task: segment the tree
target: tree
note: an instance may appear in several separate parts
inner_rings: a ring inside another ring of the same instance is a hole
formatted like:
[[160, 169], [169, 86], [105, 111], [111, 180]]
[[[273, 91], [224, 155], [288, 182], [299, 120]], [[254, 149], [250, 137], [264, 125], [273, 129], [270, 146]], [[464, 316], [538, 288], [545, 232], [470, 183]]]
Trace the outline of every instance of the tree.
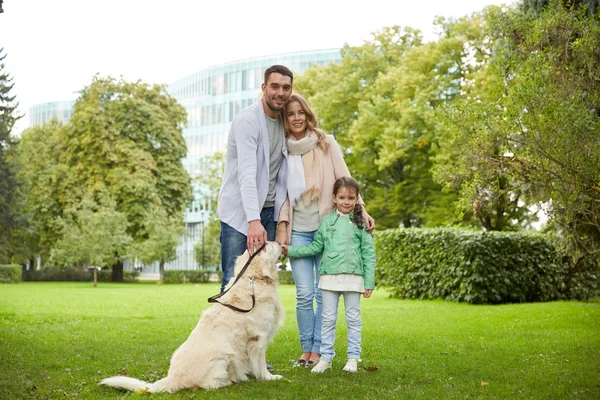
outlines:
[[149, 222], [145, 225], [146, 233], [145, 231], [146, 240], [140, 243], [139, 248], [135, 252], [144, 263], [151, 263], [155, 261], [159, 261], [159, 267], [160, 281], [163, 282], [165, 263], [176, 259], [176, 248], [180, 242], [183, 234], [185, 234], [185, 229], [180, 220], [173, 220], [174, 217], [167, 216], [165, 210], [155, 207], [146, 215]]
[[[159, 225], [167, 226], [173, 224], [182, 225], [184, 210], [191, 196], [191, 188], [188, 175], [182, 165], [182, 159], [186, 154], [186, 147], [181, 131], [186, 121], [186, 110], [167, 94], [164, 86], [156, 85], [152, 86], [139, 82], [132, 83], [111, 78], [102, 79], [96, 76], [89, 87], [84, 88], [74, 106], [74, 112], [68, 125], [65, 151], [61, 157], [61, 164], [68, 166], [73, 182], [73, 189], [84, 188], [95, 193], [107, 191], [116, 204], [116, 211], [123, 213], [127, 218], [128, 224], [127, 233], [132, 237], [132, 244], [137, 245], [149, 239], [157, 222], [154, 218], [165, 218]], [[113, 280], [122, 281], [122, 259], [136, 255], [130, 252], [129, 254], [116, 254], [113, 266]]]
[[201, 267], [220, 265], [221, 261], [220, 228], [220, 222], [217, 218], [216, 214], [217, 204], [217, 195], [222, 181], [225, 159], [225, 154], [221, 152], [217, 152], [212, 155], [204, 157], [199, 161], [202, 169], [202, 174], [195, 180], [198, 186], [198, 190], [202, 193], [201, 197], [205, 199], [209, 199], [210, 208], [206, 220], [202, 224], [202, 237], [194, 246], [195, 259]]
[[23, 256], [26, 251], [24, 247], [24, 239], [26, 227], [26, 219], [21, 210], [22, 195], [20, 185], [17, 179], [14, 152], [15, 142], [11, 134], [15, 122], [23, 116], [16, 113], [18, 104], [10, 93], [14, 86], [12, 79], [5, 69], [3, 48], [0, 48], [0, 230], [0, 264], [7, 264], [12, 262], [15, 255]]
[[221, 255], [220, 232], [220, 221], [214, 217], [202, 224], [203, 236], [194, 246], [194, 252], [196, 261], [204, 268], [210, 266], [221, 265]]
[[[570, 7], [574, 8], [579, 7], [585, 7], [589, 15], [591, 15], [600, 10], [600, 0], [562, 0], [561, 3], [566, 7]], [[539, 14], [547, 7], [551, 4], [552, 0], [522, 0], [520, 5], [521, 9], [525, 12], [531, 11], [535, 12]]]
[[456, 20], [437, 20], [442, 35], [437, 42], [423, 44], [420, 33], [410, 28], [391, 27], [373, 35], [373, 40], [359, 47], [343, 47], [341, 64], [311, 68], [297, 80], [296, 88], [306, 96], [317, 111], [323, 128], [334, 134], [346, 152], [346, 159], [352, 175], [360, 182], [369, 211], [377, 219], [379, 227], [414, 226], [436, 226], [458, 222], [453, 211], [453, 203], [457, 198], [457, 192], [451, 190], [444, 192], [441, 184], [434, 181], [431, 171], [434, 157], [447, 150], [442, 147], [435, 117], [444, 105], [453, 102], [459, 94], [462, 79], [479, 66], [470, 60], [486, 57], [486, 48], [482, 14], [476, 14]]
[[53, 247], [59, 239], [62, 233], [62, 225], [56, 222], [66, 217], [64, 202], [68, 198], [76, 194], [68, 191], [71, 186], [67, 168], [59, 163], [60, 156], [64, 151], [65, 126], [53, 120], [43, 125], [29, 128], [23, 132], [17, 148], [17, 156], [19, 168], [19, 179], [21, 180], [24, 196], [24, 209], [31, 218], [32, 224], [31, 228], [36, 238], [38, 253], [43, 259], [49, 256]]
[[[494, 57], [487, 62], [484, 78], [474, 82], [476, 95], [463, 98], [462, 103], [451, 111], [448, 122], [455, 126], [456, 160], [456, 176], [462, 180], [463, 187], [492, 187], [498, 184], [498, 177], [505, 177], [503, 182], [510, 186], [512, 193], [519, 192], [527, 197], [527, 203], [551, 203], [550, 216], [572, 244], [575, 256], [600, 252], [600, 114], [600, 63], [597, 46], [600, 41], [600, 21], [598, 17], [588, 15], [584, 8], [565, 7], [560, 1], [552, 1], [538, 14], [513, 9], [492, 15], [490, 19], [489, 33], [493, 40]], [[461, 193], [467, 207], [473, 190]]]
[[65, 217], [59, 217], [56, 222], [61, 232], [61, 236], [51, 250], [51, 260], [59, 265], [74, 266], [93, 266], [94, 277], [93, 286], [97, 287], [97, 268], [110, 265], [114, 262], [114, 254], [121, 254], [125, 252], [132, 238], [126, 232], [128, 223], [124, 214], [114, 210], [116, 206], [107, 194], [100, 194], [100, 204], [95, 201], [93, 195], [85, 195], [80, 204], [65, 211]]
[[[29, 207], [32, 211], [34, 219], [39, 220], [41, 242], [50, 250], [64, 238], [65, 230], [57, 221], [72, 221], [83, 229], [77, 217], [79, 210], [84, 213], [85, 197], [105, 208], [115, 205], [110, 214], [124, 216], [129, 246], [115, 246], [112, 260], [113, 280], [122, 280], [122, 262], [127, 257], [148, 258], [139, 251], [150, 251], [148, 241], [161, 248], [151, 251], [158, 261], [169, 259], [171, 252], [165, 247], [176, 247], [177, 241], [165, 240], [172, 237], [171, 232], [178, 232], [183, 223], [183, 212], [191, 197], [189, 178], [182, 165], [182, 159], [186, 154], [186, 147], [181, 131], [186, 120], [186, 110], [167, 94], [163, 86], [94, 77], [90, 86], [83, 89], [74, 107], [74, 112], [69, 122], [64, 126], [54, 122], [30, 129], [24, 134], [21, 158], [34, 160], [23, 170], [29, 193]], [[164, 232], [166, 238], [160, 238], [160, 229]]]

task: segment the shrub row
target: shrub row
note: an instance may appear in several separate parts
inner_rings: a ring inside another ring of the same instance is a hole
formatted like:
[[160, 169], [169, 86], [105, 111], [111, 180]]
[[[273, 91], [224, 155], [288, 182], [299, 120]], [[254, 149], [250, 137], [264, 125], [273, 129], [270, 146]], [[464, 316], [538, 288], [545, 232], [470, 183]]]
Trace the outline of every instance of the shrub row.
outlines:
[[295, 284], [292, 271], [280, 270], [279, 272], [278, 270], [279, 279], [279, 283], [282, 284]]
[[[171, 270], [169, 271], [165, 271], [163, 275], [163, 283], [204, 283], [209, 282], [210, 276], [214, 271], [179, 270]], [[293, 276], [291, 271], [282, 271], [278, 271], [280, 284], [294, 284]], [[217, 270], [218, 280], [220, 282], [222, 278], [222, 272]]]
[[[210, 281], [210, 275], [216, 272], [212, 271], [185, 270], [170, 270], [168, 271], [164, 271], [163, 276], [163, 283], [184, 283], [188, 282], [193, 283], [206, 283]], [[220, 281], [222, 274], [219, 270], [217, 273]]]
[[19, 283], [21, 279], [21, 271], [22, 267], [20, 265], [16, 265], [12, 264], [13, 265], [0, 265], [0, 283]]
[[[38, 270], [22, 271], [22, 281], [69, 281], [82, 282], [93, 281], [93, 271], [85, 269], [70, 267], [60, 269], [56, 267], [48, 267]], [[99, 270], [97, 276], [99, 282], [111, 282], [112, 278], [112, 270]], [[123, 271], [123, 278], [124, 282], [135, 282], [139, 275], [139, 271]]]
[[388, 288], [395, 297], [418, 299], [441, 299], [474, 303], [495, 303], [548, 301], [562, 299], [583, 299], [599, 295], [598, 277], [600, 270], [599, 262], [590, 258], [580, 261], [577, 265], [573, 265], [571, 258], [557, 249], [551, 236], [527, 232], [496, 232], [470, 231], [446, 228], [432, 229], [394, 229], [376, 233], [374, 238], [377, 250], [377, 280], [379, 284]]

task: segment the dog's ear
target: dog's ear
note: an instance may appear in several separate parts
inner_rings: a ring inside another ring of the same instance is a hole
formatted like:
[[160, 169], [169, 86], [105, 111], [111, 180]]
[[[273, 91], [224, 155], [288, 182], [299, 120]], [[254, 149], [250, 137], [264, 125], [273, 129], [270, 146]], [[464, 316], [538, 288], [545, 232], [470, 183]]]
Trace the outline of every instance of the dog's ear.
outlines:
[[236, 260], [234, 268], [234, 276], [237, 276], [247, 261], [248, 261], [249, 257], [248, 251], [246, 250], [243, 254], [239, 256]]
[[277, 273], [275, 265], [274, 267], [271, 262], [264, 262], [261, 269], [261, 274], [264, 280], [270, 283], [275, 279], [275, 274]]

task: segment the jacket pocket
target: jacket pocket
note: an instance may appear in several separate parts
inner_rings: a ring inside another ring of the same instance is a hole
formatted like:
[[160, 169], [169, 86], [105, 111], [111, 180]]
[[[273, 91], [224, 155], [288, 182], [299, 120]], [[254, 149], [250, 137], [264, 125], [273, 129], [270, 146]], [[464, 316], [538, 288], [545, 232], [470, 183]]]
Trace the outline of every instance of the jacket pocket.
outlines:
[[340, 253], [331, 251], [329, 252], [327, 252], [326, 256], [329, 258], [333, 259], [334, 258], [338, 257]]

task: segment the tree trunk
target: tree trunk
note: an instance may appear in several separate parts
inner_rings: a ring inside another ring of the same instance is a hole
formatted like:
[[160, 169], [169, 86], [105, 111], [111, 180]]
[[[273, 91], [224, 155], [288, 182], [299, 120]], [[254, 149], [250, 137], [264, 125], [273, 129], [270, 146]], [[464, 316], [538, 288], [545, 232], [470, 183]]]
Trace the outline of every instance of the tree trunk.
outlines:
[[120, 260], [115, 262], [112, 267], [112, 277], [111, 275], [112, 282], [123, 282], [123, 262]]
[[164, 268], [165, 262], [162, 260], [160, 260], [159, 263], [159, 279], [162, 284], [163, 282], [164, 272]]
[[97, 287], [97, 268], [95, 265], [93, 268], [93, 287]]

